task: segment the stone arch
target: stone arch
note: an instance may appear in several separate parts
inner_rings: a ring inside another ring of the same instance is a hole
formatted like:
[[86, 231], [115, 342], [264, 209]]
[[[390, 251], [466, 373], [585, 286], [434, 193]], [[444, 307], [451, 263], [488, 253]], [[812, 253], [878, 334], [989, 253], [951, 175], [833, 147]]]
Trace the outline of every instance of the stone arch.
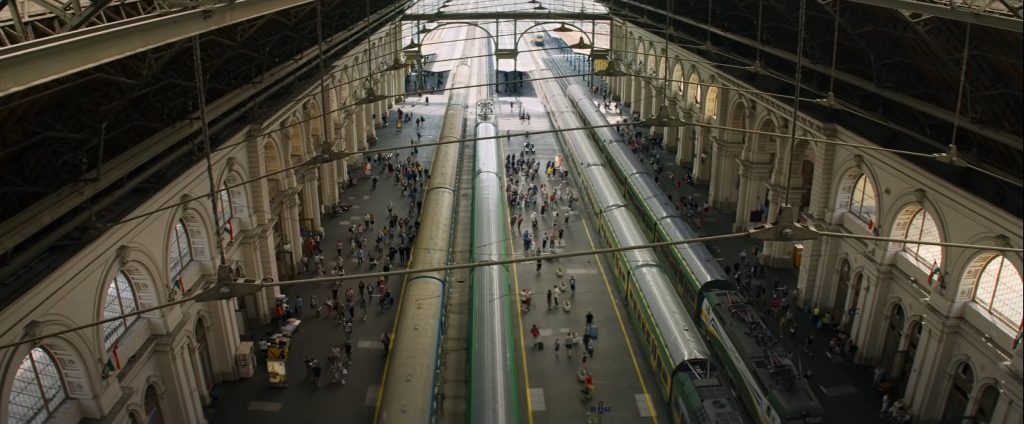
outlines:
[[[102, 320], [107, 318], [104, 308], [108, 299], [110, 286], [121, 273], [130, 286], [134, 305], [123, 312], [131, 312], [156, 306], [160, 303], [154, 277], [149, 267], [132, 253], [137, 250], [125, 245], [117, 249], [116, 255], [108, 264], [102, 275], [103, 277], [96, 286], [94, 320]], [[101, 357], [106, 355], [108, 349], [105, 345], [105, 325], [98, 325], [93, 328], [96, 339], [94, 354]], [[157, 311], [152, 311], [128, 320], [118, 339], [128, 334], [129, 329], [141, 318], [159, 318], [161, 314]]]
[[302, 163], [306, 157], [306, 152], [305, 143], [303, 143], [303, 138], [299, 119], [293, 116], [288, 119], [284, 125], [284, 133], [286, 138], [287, 152], [287, 164], [292, 165]]
[[951, 376], [946, 400], [943, 404], [943, 409], [941, 417], [941, 422], [961, 422], [966, 412], [977, 381], [976, 369], [973, 365], [969, 357], [964, 356], [959, 360], [951, 361], [952, 366], [947, 369]]
[[837, 262], [836, 276], [837, 278], [834, 287], [832, 298], [832, 304], [830, 311], [832, 314], [832, 319], [841, 322], [845, 318], [847, 302], [852, 290], [852, 262], [848, 255], [842, 254]]
[[[716, 121], [719, 114], [719, 87], [715, 86], [708, 86], [705, 91], [704, 96], [704, 100], [701, 104], [703, 109], [701, 116], [705, 122]], [[715, 84], [715, 78], [711, 78], [708, 83]]]
[[638, 51], [637, 38], [634, 32], [630, 31], [627, 34], [626, 45], [627, 49], [624, 55], [626, 62], [632, 63], [638, 60], [637, 55]]
[[[2, 355], [2, 368], [0, 368], [0, 387], [3, 400], [0, 404], [0, 416], [9, 417], [9, 399], [14, 383], [14, 379], [20, 365], [35, 347], [43, 348], [58, 368], [64, 391], [68, 397], [62, 402], [94, 398], [100, 378], [99, 374], [102, 364], [87, 363], [85, 359], [93, 356], [82, 353], [92, 350], [86, 347], [90, 345], [81, 334], [71, 333], [49, 338], [37, 344], [26, 343], [6, 350]], [[35, 321], [43, 334], [69, 329], [78, 326], [68, 317], [48, 314]]]
[[[891, 219], [889, 235], [894, 238], [902, 238], [922, 240], [936, 240], [941, 241], [946, 239], [941, 217], [934, 213], [935, 208], [930, 207], [923, 197], [923, 191], [919, 191], [917, 200], [904, 202], [901, 207], [894, 209], [898, 211]], [[941, 267], [946, 254], [945, 249], [941, 246], [936, 246], [911, 243], [905, 243], [891, 242], [889, 249], [905, 251], [915, 264], [926, 272], [931, 272], [933, 265]], [[918, 224], [919, 218], [922, 222]]]
[[611, 45], [610, 40], [611, 25], [604, 23], [595, 25], [594, 30], [595, 35], [594, 38], [594, 46], [600, 48], [610, 48]]
[[684, 92], [683, 69], [683, 65], [677, 57], [673, 64], [671, 73], [672, 87], [673, 94], [682, 95]]
[[836, 211], [850, 212], [865, 222], [869, 230], [880, 231], [878, 219], [882, 199], [877, 190], [878, 182], [874, 172], [868, 164], [863, 162], [858, 155], [852, 161], [838, 166], [842, 177], [833, 182], [834, 203]]
[[859, 267], [854, 270], [850, 285], [851, 291], [847, 297], [847, 301], [841, 322], [841, 327], [849, 334], [854, 334], [853, 329], [854, 325], [858, 320], [860, 313], [860, 304], [861, 296], [866, 278], [864, 267]]
[[251, 209], [249, 201], [251, 197], [249, 193], [249, 184], [239, 185], [247, 180], [246, 170], [231, 158], [225, 167], [217, 185], [218, 189], [218, 198], [222, 200], [218, 204], [218, 213], [224, 214], [224, 208], [230, 208], [230, 214], [226, 214], [230, 219], [230, 226], [225, 234], [232, 240], [237, 234], [237, 230], [248, 229], [250, 224], [250, 213]]
[[302, 111], [303, 119], [307, 123], [309, 137], [305, 145], [305, 152], [310, 153], [316, 151], [318, 140], [322, 140], [326, 130], [323, 126], [323, 121], [321, 117], [322, 109], [318, 100], [310, 100], [305, 105]]
[[891, 377], [895, 374], [898, 363], [896, 356], [901, 346], [906, 322], [906, 311], [902, 304], [898, 300], [888, 306], [887, 312], [884, 316], [887, 318], [884, 322], [886, 327], [881, 358], [881, 365]]
[[171, 243], [172, 237], [176, 237], [176, 227], [179, 221], [184, 224], [187, 235], [191, 253], [191, 262], [207, 262], [212, 260], [210, 239], [211, 229], [206, 214], [196, 208], [197, 204], [193, 202], [177, 209], [178, 213], [173, 214], [168, 221], [164, 238], [165, 242], [165, 248], [166, 266], [164, 274], [168, 276], [169, 290], [177, 284], [181, 287], [180, 291], [188, 291], [191, 287], [192, 282], [182, 277], [189, 264], [184, 264], [182, 272], [176, 275], [172, 275], [171, 260]]
[[767, 114], [762, 116], [756, 128], [759, 133], [751, 138], [752, 142], [748, 142], [744, 147], [744, 155], [745, 159], [756, 162], [773, 162], [776, 149], [776, 136], [771, 134], [777, 133], [779, 126], [777, 121], [774, 116]]
[[975, 399], [974, 405], [970, 415], [976, 417], [974, 422], [981, 423], [993, 423], [995, 410], [1001, 398], [997, 380], [986, 379], [974, 385], [977, 386], [976, 393], [972, 398]]
[[735, 143], [741, 143], [748, 139], [746, 131], [748, 126], [748, 111], [747, 102], [743, 97], [733, 101], [728, 113], [727, 124], [726, 126], [731, 129], [736, 129], [736, 131], [725, 130], [725, 135], [726, 139]]
[[686, 100], [690, 106], [699, 106], [702, 96], [702, 89], [700, 85], [701, 81], [701, 77], [695, 69], [690, 71], [690, 75], [687, 80], [687, 91]]
[[645, 61], [646, 66], [645, 70], [648, 75], [658, 75], [658, 65], [660, 62], [659, 57], [658, 50], [656, 46], [653, 41], [648, 41], [646, 50], [648, 55]]
[[644, 63], [644, 66], [646, 66], [646, 49], [645, 45], [642, 40], [638, 44], [636, 50], [636, 57], [634, 61], [636, 63]]
[[269, 176], [266, 178], [268, 190], [268, 200], [272, 201], [278, 193], [286, 188], [284, 175], [280, 171], [285, 168], [279, 144], [276, 139], [272, 137], [268, 137], [262, 144], [265, 170], [263, 174]]

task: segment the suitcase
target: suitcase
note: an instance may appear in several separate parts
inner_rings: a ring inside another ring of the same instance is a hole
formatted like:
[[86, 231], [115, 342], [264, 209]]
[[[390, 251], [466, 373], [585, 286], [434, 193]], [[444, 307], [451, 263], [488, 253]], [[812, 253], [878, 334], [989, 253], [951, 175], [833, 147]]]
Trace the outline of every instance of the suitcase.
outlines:
[[587, 329], [591, 339], [596, 340], [598, 339], [598, 327], [594, 324], [590, 324]]
[[542, 350], [544, 349], [544, 345], [543, 341], [538, 341], [535, 346], [537, 350]]

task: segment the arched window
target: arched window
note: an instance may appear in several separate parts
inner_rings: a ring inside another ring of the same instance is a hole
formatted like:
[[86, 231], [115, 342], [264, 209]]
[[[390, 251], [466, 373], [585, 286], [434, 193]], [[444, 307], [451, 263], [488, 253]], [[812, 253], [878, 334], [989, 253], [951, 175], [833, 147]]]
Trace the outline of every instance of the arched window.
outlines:
[[145, 390], [144, 399], [146, 415], [146, 424], [164, 424], [159, 398], [155, 386], [151, 385]]
[[12, 424], [38, 424], [47, 420], [67, 397], [61, 373], [51, 355], [43, 347], [35, 347], [22, 361], [15, 375], [8, 403], [8, 421]]
[[187, 227], [183, 220], [179, 219], [176, 223], [169, 242], [169, 250], [168, 252], [170, 264], [170, 273], [172, 278], [174, 278], [193, 260], [191, 241], [189, 237]]
[[[914, 206], [904, 211], [901, 216], [909, 215], [909, 220], [902, 233], [898, 233], [896, 237], [913, 240], [936, 242], [941, 241], [937, 225], [932, 216], [925, 210], [919, 206]], [[941, 266], [942, 260], [942, 251], [941, 246], [912, 243], [904, 243], [903, 250], [921, 264], [932, 268]]]
[[1024, 317], [1024, 282], [1019, 271], [1003, 255], [993, 255], [988, 260], [978, 277], [974, 297], [974, 301], [1005, 323], [1012, 327], [1018, 325]]
[[[119, 271], [109, 285], [106, 294], [103, 312], [103, 318], [108, 319], [124, 315], [138, 310], [135, 292], [130, 282], [123, 272]], [[105, 349], [109, 349], [125, 332], [130, 325], [135, 322], [138, 316], [135, 315], [106, 323], [102, 325]]]
[[227, 225], [229, 221], [233, 216], [231, 192], [227, 187], [227, 183], [225, 182], [218, 194], [218, 203], [217, 207], [218, 211], [218, 227], [222, 228]]
[[867, 174], [863, 174], [858, 178], [851, 196], [849, 211], [864, 221], [873, 224], [876, 217], [877, 205], [875, 190]]

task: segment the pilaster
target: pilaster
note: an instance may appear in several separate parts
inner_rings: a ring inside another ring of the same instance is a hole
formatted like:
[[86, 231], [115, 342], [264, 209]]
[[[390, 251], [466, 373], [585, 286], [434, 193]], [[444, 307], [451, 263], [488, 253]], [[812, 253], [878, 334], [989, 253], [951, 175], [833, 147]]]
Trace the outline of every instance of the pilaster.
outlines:
[[734, 224], [734, 231], [742, 231], [750, 224], [749, 220], [752, 212], [760, 210], [764, 204], [765, 185], [769, 178], [771, 170], [771, 163], [753, 162], [743, 159], [736, 159], [739, 166], [738, 174], [740, 183], [737, 197], [736, 220]]
[[738, 191], [737, 182], [738, 173], [736, 167], [736, 161], [743, 148], [742, 143], [733, 143], [717, 137], [712, 137], [712, 160], [710, 174], [709, 202], [716, 208], [726, 210], [735, 208], [737, 204], [737, 195]]

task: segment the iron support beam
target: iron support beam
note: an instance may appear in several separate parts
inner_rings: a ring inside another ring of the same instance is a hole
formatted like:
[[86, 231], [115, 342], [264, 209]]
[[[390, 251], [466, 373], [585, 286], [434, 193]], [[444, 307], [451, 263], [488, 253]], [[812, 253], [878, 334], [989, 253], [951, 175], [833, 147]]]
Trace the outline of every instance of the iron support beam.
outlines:
[[602, 14], [573, 12], [552, 12], [548, 13], [540, 12], [517, 11], [515, 12], [462, 12], [427, 14], [407, 14], [402, 17], [401, 21], [424, 21], [428, 22], [441, 21], [455, 21], [492, 20], [496, 18], [505, 19], [531, 20], [546, 21], [569, 20], [606, 20], [612, 17], [606, 13]]
[[[6, 221], [0, 223], [0, 253], [7, 253], [15, 246], [31, 237], [81, 204], [159, 155], [165, 155], [175, 144], [197, 131], [199, 127], [198, 119], [193, 115], [170, 126], [107, 162], [102, 175], [97, 176], [95, 170], [82, 178], [93, 180], [84, 185], [71, 184], [60, 189]], [[219, 125], [241, 116], [262, 99], [294, 80], [301, 70], [313, 65], [318, 58], [317, 48], [313, 47], [296, 56], [297, 60], [290, 60], [267, 72], [261, 81], [247, 85], [210, 103], [208, 113], [211, 120], [227, 117]], [[345, 30], [324, 40], [326, 56], [330, 57], [383, 22], [388, 22], [397, 18], [396, 14], [407, 6], [408, 1], [402, 1], [375, 13], [370, 20], [361, 20]], [[39, 245], [45, 250], [45, 243], [41, 243], [27, 250], [30, 254], [16, 253], [16, 261], [27, 260], [39, 252]], [[5, 268], [0, 268], [0, 282], [17, 266], [14, 261]], [[74, 226], [64, 226], [58, 234], [64, 234]]]
[[60, 77], [166, 44], [247, 20], [311, 2], [311, 0], [248, 0], [227, 4], [216, 5], [210, 8], [184, 11], [166, 16], [152, 15], [115, 24], [49, 37], [42, 40], [19, 44], [14, 49], [0, 51], [0, 97], [5, 95], [53, 80]]
[[1024, 21], [1019, 16], [1020, 6], [1015, 10], [1002, 11], [983, 7], [973, 7], [965, 2], [955, 1], [941, 1], [937, 2], [917, 0], [847, 0], [852, 2], [905, 11], [915, 12], [938, 17], [1020, 33], [1024, 31]]
[[[960, 127], [1003, 144], [1018, 151], [1024, 149], [1019, 136], [1000, 130], [976, 123], [963, 116], [957, 120], [956, 115], [951, 111], [931, 104], [900, 92], [880, 87], [873, 83], [856, 76], [805, 60], [802, 67], [827, 75], [832, 75], [835, 79], [857, 87], [865, 91], [952, 124], [957, 121]], [[796, 64], [797, 56], [793, 53], [771, 46], [760, 44], [755, 40], [675, 14], [670, 14], [674, 20], [740, 43]], [[665, 13], [661, 10], [632, 0], [619, 0], [623, 3], [639, 8], [658, 13]]]

